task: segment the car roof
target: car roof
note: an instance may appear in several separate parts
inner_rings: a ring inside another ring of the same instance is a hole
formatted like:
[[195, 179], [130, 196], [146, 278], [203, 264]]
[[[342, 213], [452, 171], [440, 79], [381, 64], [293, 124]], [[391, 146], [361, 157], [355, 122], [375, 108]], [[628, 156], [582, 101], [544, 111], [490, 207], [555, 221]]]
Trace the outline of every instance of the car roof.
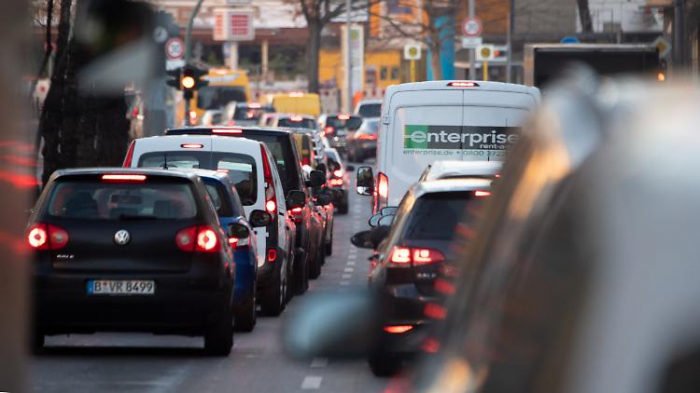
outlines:
[[414, 186], [412, 190], [417, 199], [427, 194], [435, 193], [468, 191], [485, 190], [489, 189], [491, 186], [491, 180], [487, 179], [442, 179], [438, 180], [435, 180], [419, 182]]
[[428, 171], [427, 180], [434, 180], [442, 177], [455, 176], [474, 176], [495, 175], [501, 170], [502, 162], [496, 161], [438, 161], [433, 163]]
[[162, 169], [140, 168], [105, 167], [93, 167], [91, 168], [61, 169], [56, 171], [52, 174], [51, 179], [55, 179], [63, 177], [92, 175], [111, 174], [140, 174], [148, 176], [155, 176], [181, 178], [196, 179], [197, 175], [190, 173]]
[[[191, 137], [200, 138], [212, 138], [224, 144], [234, 144], [246, 146], [253, 148], [259, 146], [262, 142], [243, 137], [232, 138], [224, 135], [218, 135], [206, 133], [198, 134], [194, 133], [191, 134], [162, 135], [137, 139], [138, 143], [156, 144], [161, 140], [181, 139], [186, 140]], [[221, 127], [211, 126], [209, 127], [197, 127], [196, 130], [206, 130], [226, 128], [227, 127]], [[190, 128], [193, 130], [196, 128]], [[237, 128], [231, 128], [232, 130]]]

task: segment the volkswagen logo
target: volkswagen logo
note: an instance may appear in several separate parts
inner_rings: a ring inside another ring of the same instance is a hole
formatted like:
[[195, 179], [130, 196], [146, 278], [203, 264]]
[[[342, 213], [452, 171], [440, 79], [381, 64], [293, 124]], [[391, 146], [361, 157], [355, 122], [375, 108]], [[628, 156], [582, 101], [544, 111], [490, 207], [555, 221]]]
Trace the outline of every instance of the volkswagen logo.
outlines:
[[122, 246], [127, 245], [130, 241], [130, 235], [128, 231], [124, 230], [120, 230], [115, 233], [114, 238], [114, 242], [118, 245]]

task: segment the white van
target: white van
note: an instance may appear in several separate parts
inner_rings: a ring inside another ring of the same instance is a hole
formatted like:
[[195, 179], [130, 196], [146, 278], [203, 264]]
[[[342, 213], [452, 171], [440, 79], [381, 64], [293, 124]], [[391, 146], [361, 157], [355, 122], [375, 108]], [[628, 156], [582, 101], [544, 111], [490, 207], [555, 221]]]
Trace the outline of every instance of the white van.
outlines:
[[[235, 185], [247, 217], [254, 210], [264, 210], [271, 214], [273, 221], [266, 227], [254, 228], [257, 236], [258, 274], [258, 285], [263, 292], [260, 297], [264, 309], [272, 309], [269, 313], [278, 314], [284, 306], [284, 302], [266, 307], [266, 293], [287, 290], [287, 280], [291, 274], [295, 228], [293, 222], [287, 219], [287, 204], [274, 158], [265, 144], [258, 141], [242, 138], [232, 138], [224, 136], [177, 135], [173, 136], [158, 136], [133, 140], [124, 163], [124, 167], [191, 168], [225, 171]], [[270, 299], [270, 303], [276, 303], [278, 299]]]
[[375, 195], [374, 212], [386, 206], [396, 206], [410, 186], [418, 180], [426, 167], [437, 161], [451, 160], [464, 161], [501, 161], [505, 159], [509, 150], [518, 139], [522, 125], [541, 100], [538, 88], [495, 82], [467, 81], [431, 81], [393, 85], [387, 89], [383, 105], [377, 149], [377, 172], [376, 177], [371, 167], [358, 167], [357, 192], [363, 195]]

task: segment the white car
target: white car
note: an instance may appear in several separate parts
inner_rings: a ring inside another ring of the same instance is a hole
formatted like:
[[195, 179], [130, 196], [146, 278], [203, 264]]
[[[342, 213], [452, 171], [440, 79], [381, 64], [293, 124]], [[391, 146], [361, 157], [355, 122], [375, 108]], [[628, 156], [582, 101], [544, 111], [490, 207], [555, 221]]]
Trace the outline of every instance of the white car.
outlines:
[[496, 82], [454, 81], [432, 81], [389, 86], [386, 92], [377, 146], [377, 174], [368, 166], [358, 168], [357, 190], [361, 195], [374, 195], [374, 213], [387, 206], [396, 206], [410, 186], [418, 180], [427, 166], [439, 161], [503, 161], [511, 147], [517, 142], [521, 128], [540, 101], [540, 93], [537, 88]]
[[134, 140], [131, 145], [124, 163], [124, 167], [187, 168], [207, 169], [225, 172], [234, 183], [247, 216], [254, 210], [264, 210], [273, 217], [273, 221], [266, 227], [256, 228], [258, 262], [258, 298], [265, 314], [278, 315], [284, 310], [293, 261], [295, 234], [296, 229], [292, 221], [287, 219], [287, 206], [293, 207], [299, 204], [290, 193], [290, 204], [286, 201], [275, 160], [265, 144], [261, 142], [242, 138], [232, 138], [224, 136], [179, 135], [175, 136], [159, 136]]
[[315, 117], [307, 115], [288, 114], [278, 113], [273, 113], [265, 126], [284, 128], [300, 128], [317, 130], [317, 122]]
[[502, 166], [502, 162], [498, 161], [438, 161], [426, 168], [418, 181], [429, 181], [443, 179], [468, 178], [478, 178], [493, 179], [499, 176]]

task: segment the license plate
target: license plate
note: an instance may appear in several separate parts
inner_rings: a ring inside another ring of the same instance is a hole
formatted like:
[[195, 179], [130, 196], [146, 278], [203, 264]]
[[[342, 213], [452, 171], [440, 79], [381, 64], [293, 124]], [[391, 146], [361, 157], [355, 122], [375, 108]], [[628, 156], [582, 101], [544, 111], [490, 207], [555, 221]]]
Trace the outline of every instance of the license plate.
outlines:
[[155, 282], [151, 280], [89, 280], [87, 283], [87, 293], [90, 295], [108, 295], [119, 296], [142, 295], [155, 295]]

